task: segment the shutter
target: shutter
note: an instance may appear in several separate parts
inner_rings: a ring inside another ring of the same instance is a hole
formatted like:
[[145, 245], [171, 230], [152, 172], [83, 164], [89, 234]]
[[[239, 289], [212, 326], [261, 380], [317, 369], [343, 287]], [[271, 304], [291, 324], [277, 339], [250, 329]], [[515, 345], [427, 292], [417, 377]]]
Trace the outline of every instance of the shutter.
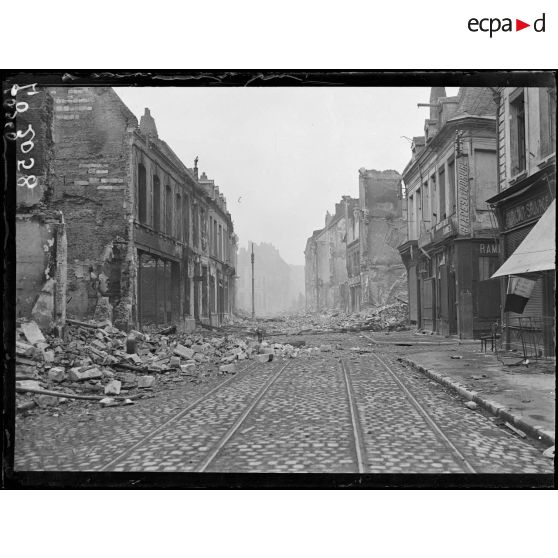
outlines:
[[433, 309], [432, 292], [432, 283], [433, 279], [429, 278], [422, 281], [422, 294], [421, 298], [422, 304], [422, 329], [433, 330], [433, 318], [432, 314]]

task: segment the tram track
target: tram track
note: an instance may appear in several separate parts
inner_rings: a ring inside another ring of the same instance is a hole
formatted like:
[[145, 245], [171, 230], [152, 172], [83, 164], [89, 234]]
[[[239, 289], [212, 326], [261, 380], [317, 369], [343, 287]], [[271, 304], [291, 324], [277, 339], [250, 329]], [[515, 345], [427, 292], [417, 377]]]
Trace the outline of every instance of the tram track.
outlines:
[[343, 359], [339, 360], [345, 384], [351, 421], [353, 432], [355, 452], [355, 458], [357, 465], [358, 473], [367, 473], [365, 461], [366, 454], [361, 424], [359, 419], [358, 410], [355, 399], [354, 390], [351, 382], [349, 370], [350, 364]]
[[213, 446], [206, 456], [197, 466], [195, 472], [204, 472], [212, 464], [228, 442], [245, 422], [247, 418], [283, 372], [289, 365], [289, 361], [283, 364], [258, 391], [252, 400], [234, 422], [231, 426]]
[[193, 410], [213, 395], [232, 383], [241, 375], [245, 375], [251, 371], [256, 367], [256, 363], [254, 362], [238, 373], [223, 381], [199, 397], [151, 431], [139, 441], [123, 451], [116, 457], [104, 465], [100, 470], [105, 471], [110, 470], [136, 450], [144, 445], [158, 434], [171, 426], [176, 422]]
[[465, 473], [477, 473], [475, 468], [445, 433], [432, 416], [412, 393], [384, 359], [374, 352], [370, 353], [382, 366], [388, 373], [405, 395], [410, 404], [412, 405], [439, 440], [443, 443], [455, 460]]

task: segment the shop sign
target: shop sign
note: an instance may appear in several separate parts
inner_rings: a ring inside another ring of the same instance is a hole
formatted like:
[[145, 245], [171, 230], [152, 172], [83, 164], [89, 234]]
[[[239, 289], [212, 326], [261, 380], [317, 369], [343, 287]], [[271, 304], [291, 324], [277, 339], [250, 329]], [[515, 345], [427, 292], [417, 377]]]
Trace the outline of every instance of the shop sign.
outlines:
[[500, 249], [499, 244], [495, 243], [481, 243], [479, 246], [479, 254], [482, 256], [492, 256], [492, 255], [496, 256], [500, 253]]
[[458, 233], [465, 236], [469, 235], [471, 231], [470, 226], [470, 204], [469, 171], [468, 159], [467, 156], [462, 156], [457, 159], [457, 217]]
[[526, 201], [504, 211], [504, 220], [505, 228], [508, 229], [512, 228], [524, 222], [526, 222], [543, 214], [552, 201], [550, 196], [548, 193]]

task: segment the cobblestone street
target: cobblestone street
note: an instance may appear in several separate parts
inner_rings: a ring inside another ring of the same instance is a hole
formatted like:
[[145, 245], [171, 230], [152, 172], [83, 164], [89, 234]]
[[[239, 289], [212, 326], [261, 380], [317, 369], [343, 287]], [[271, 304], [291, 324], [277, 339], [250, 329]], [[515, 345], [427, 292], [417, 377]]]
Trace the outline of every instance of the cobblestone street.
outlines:
[[398, 346], [373, 346], [364, 336], [354, 333], [304, 337], [309, 344], [330, 344], [333, 349], [294, 359], [275, 359], [272, 363], [243, 362], [234, 376], [211, 377], [201, 384], [178, 383], [130, 406], [107, 408], [75, 408], [57, 416], [45, 413], [18, 416], [16, 421], [15, 471], [91, 471], [359, 473], [553, 473], [553, 461], [542, 456], [542, 448], [502, 427], [495, 418], [465, 407], [463, 400], [423, 375], [403, 365], [397, 359], [409, 348]]

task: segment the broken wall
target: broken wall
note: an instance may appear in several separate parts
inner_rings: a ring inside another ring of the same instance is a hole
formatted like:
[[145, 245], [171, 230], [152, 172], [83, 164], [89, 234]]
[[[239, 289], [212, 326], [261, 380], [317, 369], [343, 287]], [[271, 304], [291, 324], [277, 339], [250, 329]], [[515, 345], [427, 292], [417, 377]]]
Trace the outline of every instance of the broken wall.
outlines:
[[54, 144], [52, 135], [53, 101], [45, 89], [27, 89], [19, 92], [16, 101], [29, 105], [26, 110], [18, 114], [16, 124], [21, 139], [17, 139], [17, 165], [18, 169], [16, 191], [16, 318], [34, 319], [44, 331], [49, 332], [55, 327], [62, 327], [65, 321], [66, 309], [66, 234], [63, 216], [60, 212], [46, 209], [52, 194], [52, 163]]
[[394, 170], [380, 171], [360, 169], [359, 174], [360, 203], [361, 213], [361, 293], [363, 306], [380, 306], [395, 302], [396, 298], [407, 299], [407, 274], [397, 249], [398, 245], [406, 240], [406, 222], [403, 218], [401, 194], [401, 175]]
[[121, 303], [133, 290], [130, 284], [134, 281], [134, 253], [130, 249], [130, 220], [133, 200], [130, 196], [131, 133], [137, 126], [137, 120], [112, 89], [107, 87], [55, 87], [48, 90], [54, 106], [53, 135], [55, 155], [52, 168], [52, 189], [50, 206], [63, 212], [66, 224], [68, 244], [68, 314], [80, 318], [112, 318], [112, 309], [121, 305], [125, 308], [121, 321], [131, 322], [131, 302]]

